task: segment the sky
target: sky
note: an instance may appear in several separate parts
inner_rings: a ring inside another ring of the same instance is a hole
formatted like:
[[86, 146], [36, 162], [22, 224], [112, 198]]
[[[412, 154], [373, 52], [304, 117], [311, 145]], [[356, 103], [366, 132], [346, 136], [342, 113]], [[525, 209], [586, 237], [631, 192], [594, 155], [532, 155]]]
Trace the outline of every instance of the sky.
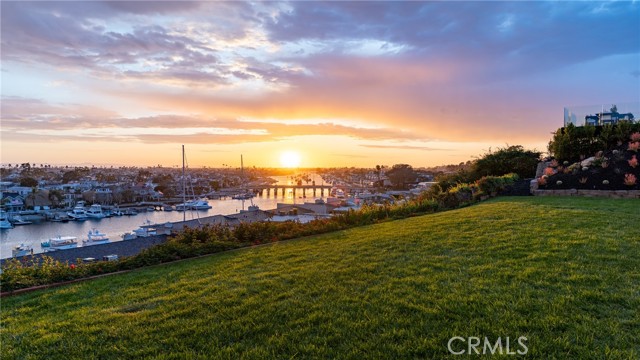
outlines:
[[640, 98], [640, 1], [430, 2], [315, 2], [244, 2], [94, 1], [36, 2], [1, 1], [1, 116], [0, 131], [2, 164], [29, 163], [59, 165], [180, 166], [184, 144], [189, 166], [238, 167], [242, 154], [245, 166], [280, 167], [283, 153], [299, 155], [301, 167], [371, 167], [404, 163], [417, 167], [456, 164], [512, 144], [544, 152], [553, 132], [563, 125], [563, 107], [638, 102]]

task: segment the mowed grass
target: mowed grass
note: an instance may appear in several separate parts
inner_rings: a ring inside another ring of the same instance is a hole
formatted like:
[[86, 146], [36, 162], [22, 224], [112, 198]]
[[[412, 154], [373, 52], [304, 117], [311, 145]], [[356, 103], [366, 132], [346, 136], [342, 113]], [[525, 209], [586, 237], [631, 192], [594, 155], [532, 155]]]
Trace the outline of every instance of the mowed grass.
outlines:
[[[640, 201], [575, 198], [528, 198], [498, 198], [472, 207], [215, 255], [52, 289], [2, 299], [1, 352], [2, 359], [206, 359], [423, 359], [460, 358], [449, 353], [447, 343], [452, 336], [489, 338], [494, 343], [509, 336], [512, 352], [518, 351], [517, 338], [525, 335], [528, 351], [524, 358], [555, 359], [639, 359], [640, 351]], [[456, 342], [454, 351], [465, 350], [463, 342]]]

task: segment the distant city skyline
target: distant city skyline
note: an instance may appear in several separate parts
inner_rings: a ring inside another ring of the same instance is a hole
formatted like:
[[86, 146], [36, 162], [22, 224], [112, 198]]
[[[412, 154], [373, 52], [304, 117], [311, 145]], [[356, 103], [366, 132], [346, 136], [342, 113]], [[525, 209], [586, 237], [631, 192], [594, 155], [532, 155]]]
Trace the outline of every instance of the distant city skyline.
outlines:
[[1, 163], [151, 166], [174, 166], [181, 163], [181, 144], [185, 145], [190, 167], [238, 167], [243, 153], [245, 166], [358, 167], [407, 163], [417, 167], [462, 163], [495, 148], [516, 145], [545, 152], [551, 133], [563, 125], [565, 106], [637, 102], [640, 96], [640, 2], [252, 2], [86, 1], [43, 2], [1, 1]]

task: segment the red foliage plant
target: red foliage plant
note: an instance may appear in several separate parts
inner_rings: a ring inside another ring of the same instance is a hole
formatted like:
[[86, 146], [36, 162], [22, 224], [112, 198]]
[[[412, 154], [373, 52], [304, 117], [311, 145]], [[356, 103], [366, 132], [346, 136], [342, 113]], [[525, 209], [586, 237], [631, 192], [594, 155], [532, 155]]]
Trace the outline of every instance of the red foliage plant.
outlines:
[[626, 173], [628, 174], [625, 174], [624, 184], [628, 186], [632, 186], [636, 184], [637, 179], [635, 175], [630, 173]]

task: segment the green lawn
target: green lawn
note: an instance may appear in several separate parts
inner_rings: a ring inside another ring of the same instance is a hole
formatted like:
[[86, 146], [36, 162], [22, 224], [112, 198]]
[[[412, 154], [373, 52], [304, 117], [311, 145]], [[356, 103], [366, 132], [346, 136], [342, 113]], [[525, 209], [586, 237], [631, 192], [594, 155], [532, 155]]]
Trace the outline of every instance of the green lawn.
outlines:
[[[518, 350], [517, 337], [526, 336], [527, 356], [508, 356], [504, 358], [577, 359], [640, 359], [640, 201], [575, 198], [500, 198], [462, 209], [396, 221], [255, 248], [249, 248], [52, 289], [2, 299], [1, 349], [2, 359], [121, 359], [144, 358], [173, 359], [217, 358], [226, 359], [298, 359], [321, 358], [379, 359], [468, 358], [450, 355], [446, 345], [452, 336], [487, 338], [493, 342], [510, 337], [512, 351]], [[456, 342], [453, 351], [463, 351], [463, 342]]]

